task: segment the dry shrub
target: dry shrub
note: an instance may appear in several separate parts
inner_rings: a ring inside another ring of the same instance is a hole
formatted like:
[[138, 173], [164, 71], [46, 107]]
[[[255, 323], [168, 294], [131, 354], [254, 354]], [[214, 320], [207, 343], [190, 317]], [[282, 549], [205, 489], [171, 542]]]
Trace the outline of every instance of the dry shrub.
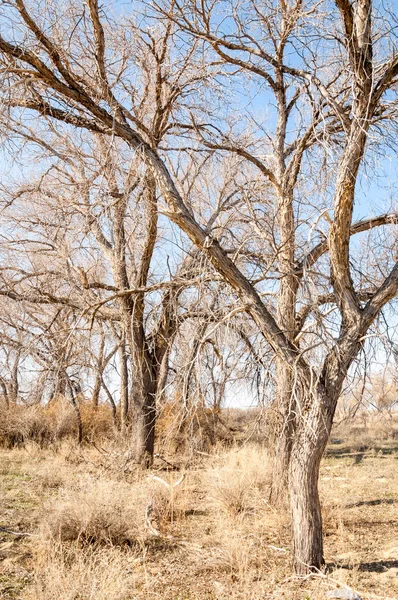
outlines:
[[337, 533], [342, 536], [344, 530], [343, 511], [343, 507], [341, 503], [335, 499], [331, 498], [322, 493], [321, 497], [322, 515], [323, 527], [326, 536]]
[[214, 468], [207, 472], [207, 483], [210, 497], [216, 505], [230, 515], [237, 515], [254, 509], [257, 503], [267, 495], [270, 482], [269, 458], [264, 448], [260, 446], [248, 445], [238, 450], [233, 450], [218, 457]]
[[49, 418], [52, 426], [53, 440], [61, 440], [68, 437], [77, 437], [77, 425], [76, 414], [71, 405], [65, 398], [60, 398], [53, 401], [44, 407], [42, 409], [46, 417]]
[[183, 419], [181, 409], [182, 401], [178, 394], [174, 400], [163, 405], [160, 409], [156, 427], [158, 447], [160, 451], [172, 452], [185, 451], [192, 453], [196, 451], [211, 451], [217, 443], [228, 447], [238, 440], [243, 440], [248, 423], [252, 423], [252, 413], [248, 413], [245, 419], [244, 411], [231, 411], [210, 407], [194, 406]]
[[388, 441], [393, 447], [398, 436], [398, 411], [392, 411], [390, 415], [385, 412], [372, 412], [364, 410], [357, 415], [334, 426], [331, 437], [335, 444], [343, 444], [347, 450], [356, 451], [362, 451], [379, 446], [388, 447]]
[[35, 573], [34, 583], [24, 590], [23, 600], [127, 600], [132, 598], [134, 593], [135, 579], [133, 573], [133, 569], [136, 558], [131, 552], [127, 553], [115, 548], [108, 549], [102, 548], [87, 548], [83, 550], [78, 547], [67, 548], [57, 545], [52, 545], [47, 551]]
[[46, 507], [46, 512], [42, 522], [41, 529], [44, 539], [53, 539], [61, 541], [69, 541], [78, 540], [82, 545], [92, 544], [133, 545], [142, 538], [144, 529], [145, 499], [145, 490], [137, 484], [134, 488], [128, 484], [120, 482], [103, 480], [97, 480], [87, 477], [82, 477], [74, 486], [59, 492]]
[[80, 404], [80, 411], [82, 420], [83, 434], [84, 438], [88, 440], [98, 440], [106, 438], [108, 439], [114, 437], [115, 427], [113, 421], [112, 408], [108, 405], [100, 405], [95, 408], [91, 402], [86, 401]]
[[0, 443], [4, 446], [9, 448], [22, 445], [28, 440], [33, 440], [42, 445], [50, 442], [53, 438], [53, 430], [51, 420], [42, 406], [31, 406], [27, 407], [18, 405], [13, 405], [8, 409], [2, 409], [0, 416]]
[[[33, 441], [43, 447], [62, 439], [77, 436], [78, 430], [76, 413], [69, 401], [63, 398], [58, 398], [45, 405], [33, 405], [29, 406], [19, 405], [11, 405], [8, 409], [3, 406], [0, 410], [0, 445], [10, 448], [14, 446], [20, 446], [25, 444], [29, 441]], [[113, 437], [114, 431], [112, 412], [110, 407], [101, 405], [96, 408], [88, 401], [82, 401], [79, 405], [82, 421], [84, 438], [87, 440], [109, 438]]]
[[62, 457], [58, 455], [49, 457], [45, 460], [40, 462], [34, 470], [35, 477], [40, 485], [43, 491], [57, 489], [66, 484], [69, 479], [72, 479], [72, 474], [65, 463]]

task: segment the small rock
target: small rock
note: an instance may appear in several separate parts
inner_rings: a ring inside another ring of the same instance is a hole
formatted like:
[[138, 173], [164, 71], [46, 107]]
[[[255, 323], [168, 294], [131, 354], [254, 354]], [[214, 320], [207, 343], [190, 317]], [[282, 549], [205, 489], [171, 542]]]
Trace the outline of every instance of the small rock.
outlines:
[[340, 588], [335, 590], [330, 591], [327, 593], [327, 597], [331, 599], [357, 600], [361, 600], [361, 599], [355, 592], [350, 589], [344, 588]]

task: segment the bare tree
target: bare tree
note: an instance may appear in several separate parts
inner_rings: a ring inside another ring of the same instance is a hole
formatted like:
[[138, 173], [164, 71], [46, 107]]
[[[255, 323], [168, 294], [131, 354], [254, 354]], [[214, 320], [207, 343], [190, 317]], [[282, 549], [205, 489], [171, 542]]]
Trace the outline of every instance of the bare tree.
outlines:
[[[368, 330], [387, 303], [395, 297], [398, 287], [398, 264], [392, 248], [385, 266], [364, 286], [361, 279], [353, 276], [350, 265], [350, 239], [354, 233], [396, 222], [396, 213], [352, 223], [357, 179], [371, 131], [382, 130], [395, 113], [394, 88], [398, 71], [398, 58], [388, 47], [388, 27], [383, 44], [375, 44], [371, 0], [360, 0], [354, 4], [339, 0], [324, 13], [319, 5], [281, 4], [277, 8], [250, 2], [246, 11], [231, 11], [231, 20], [236, 19], [236, 31], [225, 33], [218, 21], [215, 35], [207, 7], [193, 5], [192, 19], [188, 7], [175, 4], [157, 25], [156, 35], [172, 40], [175, 20], [198, 39], [207, 41], [221, 59], [238, 70], [261, 75], [275, 95], [278, 108], [271, 166], [241, 147], [231, 149], [259, 169], [273, 186], [278, 206], [279, 233], [276, 245], [278, 268], [278, 308], [264, 300], [264, 295], [236, 258], [236, 249], [231, 253], [206, 226], [180, 181], [172, 150], [167, 154], [157, 142], [155, 125], [143, 123], [133, 94], [126, 94], [132, 66], [129, 39], [124, 38], [119, 61], [113, 62], [110, 57], [116, 48], [111, 29], [104, 30], [105, 19], [94, 0], [88, 2], [90, 19], [81, 19], [83, 6], [71, 4], [63, 8], [63, 24], [54, 26], [46, 9], [39, 13], [19, 0], [4, 5], [4, 18], [8, 25], [8, 39], [0, 38], [3, 73], [4, 104], [12, 111], [25, 110], [58, 123], [115, 137], [130, 148], [145, 167], [147, 189], [160, 191], [162, 211], [206, 257], [217, 274], [232, 288], [231, 296], [239, 301], [277, 356], [279, 377], [285, 387], [279, 393], [282, 409], [284, 456], [290, 456], [288, 464], [296, 571], [303, 572], [323, 564], [321, 516], [317, 484], [320, 461], [329, 435], [339, 394], [349, 369], [362, 348]], [[335, 161], [328, 165], [333, 172], [333, 217], [325, 210], [326, 221], [331, 227], [297, 264], [294, 191], [305, 158], [317, 141], [320, 149], [327, 135], [336, 145]], [[307, 301], [298, 294], [298, 287], [309, 285], [307, 276], [328, 250], [330, 262], [320, 260], [327, 271], [327, 292]], [[191, 89], [192, 113], [196, 105], [192, 92], [199, 78], [196, 71], [193, 84], [191, 77], [176, 78], [168, 93], [185, 99]], [[310, 121], [304, 122], [296, 139], [289, 143], [288, 116], [297, 115], [305, 105], [312, 106]], [[187, 115], [190, 121], [172, 133], [192, 132], [209, 146], [208, 127]], [[320, 333], [304, 322], [313, 313], [322, 320], [325, 339], [321, 350], [315, 353], [312, 342]], [[335, 337], [320, 306], [334, 305], [339, 316], [334, 322], [339, 329]], [[185, 38], [174, 46], [176, 56], [184, 55], [184, 65], [195, 63], [195, 50], [186, 51]], [[246, 19], [257, 30], [267, 31], [272, 51], [262, 47], [262, 40], [242, 21]], [[138, 381], [144, 380], [150, 372], [146, 354], [143, 361], [135, 365]], [[152, 420], [153, 405], [138, 402], [143, 422]], [[326, 52], [314, 53], [307, 39], [312, 36], [326, 44]], [[117, 29], [137, 37], [140, 31], [131, 24], [124, 28]], [[295, 48], [293, 66], [287, 65], [287, 48]], [[136, 299], [126, 288], [125, 303], [135, 307]], [[230, 151], [230, 146], [217, 140], [214, 146], [224, 153]], [[150, 17], [146, 16], [147, 34], [151, 35]], [[71, 35], [62, 30], [67, 21]], [[332, 28], [335, 37], [322, 33]], [[332, 74], [333, 59], [339, 67]], [[176, 58], [181, 73], [187, 73]], [[160, 103], [170, 105], [164, 96]], [[304, 106], [296, 102], [305, 97]]]

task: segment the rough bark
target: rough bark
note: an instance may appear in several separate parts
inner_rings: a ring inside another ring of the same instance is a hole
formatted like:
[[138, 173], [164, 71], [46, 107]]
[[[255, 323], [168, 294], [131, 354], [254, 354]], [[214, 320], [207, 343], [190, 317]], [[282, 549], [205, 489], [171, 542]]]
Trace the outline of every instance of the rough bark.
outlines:
[[118, 354], [120, 375], [120, 425], [122, 434], [125, 434], [128, 423], [129, 403], [129, 392], [128, 369], [128, 357], [126, 351], [126, 347], [124, 342], [122, 342], [118, 350]]
[[146, 389], [145, 397], [141, 394], [133, 396], [134, 401], [134, 405], [132, 417], [132, 429], [133, 455], [136, 462], [144, 467], [148, 468], [152, 465], [153, 461], [155, 438], [156, 410], [156, 392], [150, 392]]
[[[319, 399], [310, 394], [305, 398], [300, 399], [304, 402], [313, 403], [308, 415], [298, 422], [295, 438], [292, 448], [289, 466], [289, 485], [292, 528], [294, 567], [295, 572], [299, 574], [307, 573], [310, 569], [321, 569], [324, 563], [323, 550], [322, 521], [318, 487], [319, 471], [320, 462], [328, 439], [331, 421], [324, 412], [319, 410], [321, 403]], [[335, 398], [328, 398], [328, 405], [331, 409]]]

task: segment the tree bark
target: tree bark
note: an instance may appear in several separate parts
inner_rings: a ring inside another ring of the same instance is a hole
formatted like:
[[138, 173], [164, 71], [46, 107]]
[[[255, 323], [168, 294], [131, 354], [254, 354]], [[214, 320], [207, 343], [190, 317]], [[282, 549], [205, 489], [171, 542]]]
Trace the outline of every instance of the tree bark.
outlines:
[[[270, 502], [275, 505], [286, 500], [288, 496], [288, 478], [289, 468], [295, 425], [294, 419], [295, 415], [290, 408], [290, 403], [292, 396], [291, 387], [286, 391], [282, 389], [278, 392], [276, 403], [276, 419], [272, 423], [272, 442], [273, 460]], [[282, 387], [283, 378], [279, 375], [278, 388]], [[290, 385], [290, 376], [288, 382]]]
[[3, 396], [4, 402], [6, 409], [9, 409], [10, 404], [9, 399], [8, 393], [7, 386], [4, 380], [0, 376], [0, 387], [3, 391]]
[[152, 368], [151, 357], [147, 356], [142, 360], [141, 364], [137, 364], [137, 356], [134, 362], [134, 373], [132, 397], [132, 429], [133, 451], [135, 461], [148, 469], [152, 464], [153, 460], [155, 437], [156, 413], [157, 377], [157, 370]]
[[133, 412], [132, 421], [133, 452], [135, 461], [144, 467], [149, 468], [153, 462], [155, 437], [156, 411], [155, 394], [146, 394], [145, 398], [135, 405]]
[[80, 409], [79, 404], [74, 392], [73, 386], [68, 377], [66, 382], [70, 392], [70, 397], [72, 406], [74, 411], [75, 411], [77, 424], [77, 441], [79, 445], [83, 442], [83, 426]]
[[[276, 417], [273, 434], [273, 469], [270, 501], [276, 505], [287, 497], [289, 463], [295, 427], [295, 412], [293, 388], [294, 384], [294, 370], [282, 357], [277, 357], [276, 362], [277, 367], [276, 400], [274, 404]], [[295, 226], [293, 196], [290, 189], [278, 200], [279, 212], [280, 247], [278, 256], [280, 280], [277, 310], [277, 322], [287, 339], [294, 345], [296, 313], [297, 279], [294, 272], [295, 234]], [[281, 179], [284, 171], [284, 165], [282, 157], [279, 169]], [[283, 108], [284, 104], [281, 100], [282, 107], [280, 111], [282, 122], [284, 113]], [[284, 132], [285, 123], [283, 122], [281, 126]]]
[[126, 351], [125, 343], [122, 343], [118, 350], [119, 363], [120, 377], [120, 423], [121, 433], [125, 435], [128, 422], [129, 402], [128, 377], [128, 359]]
[[92, 396], [92, 404], [94, 409], [98, 408], [99, 402], [99, 398], [102, 385], [102, 378], [104, 367], [104, 357], [105, 341], [105, 337], [102, 332], [97, 363], [97, 367], [95, 377], [95, 379]]
[[92, 396], [92, 404], [94, 409], [97, 409], [99, 404], [99, 398], [102, 385], [102, 375], [99, 368], [98, 368], [95, 379]]
[[321, 569], [324, 563], [323, 550], [322, 521], [318, 487], [320, 463], [329, 435], [338, 394], [317, 390], [312, 393], [307, 393], [300, 399], [302, 411], [301, 417], [297, 422], [294, 442], [292, 446], [289, 469], [289, 485], [292, 528], [294, 567], [296, 573], [303, 574], [311, 570]]
[[116, 430], [117, 430], [118, 426], [117, 415], [117, 408], [115, 402], [111, 393], [103, 377], [101, 382], [107, 396], [112, 409], [112, 411], [113, 423]]

